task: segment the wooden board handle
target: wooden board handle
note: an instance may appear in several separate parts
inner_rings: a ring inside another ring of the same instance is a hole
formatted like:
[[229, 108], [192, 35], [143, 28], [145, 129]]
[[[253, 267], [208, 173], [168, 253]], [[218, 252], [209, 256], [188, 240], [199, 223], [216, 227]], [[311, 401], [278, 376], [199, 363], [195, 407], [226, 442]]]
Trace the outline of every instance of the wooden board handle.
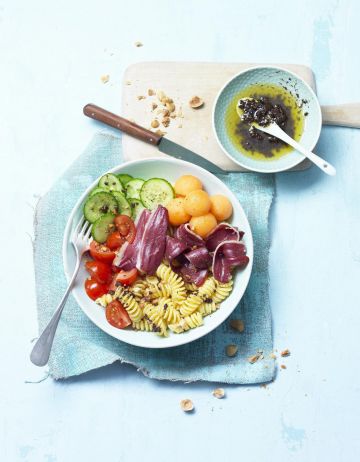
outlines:
[[143, 141], [156, 146], [161, 142], [162, 136], [158, 135], [147, 129], [138, 125], [137, 124], [117, 115], [110, 112], [104, 109], [93, 104], [87, 104], [83, 109], [83, 113], [87, 116], [91, 118], [99, 121], [105, 124], [113, 127], [131, 136], [139, 139]]
[[323, 125], [334, 125], [347, 127], [360, 128], [360, 103], [349, 103], [349, 104], [322, 106]]

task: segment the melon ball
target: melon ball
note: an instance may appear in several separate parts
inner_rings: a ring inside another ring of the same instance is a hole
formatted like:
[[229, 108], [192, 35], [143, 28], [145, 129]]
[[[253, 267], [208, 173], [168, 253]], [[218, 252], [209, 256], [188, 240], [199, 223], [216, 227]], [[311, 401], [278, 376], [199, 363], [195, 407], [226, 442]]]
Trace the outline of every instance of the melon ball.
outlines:
[[190, 227], [195, 233], [204, 238], [205, 237], [216, 227], [217, 223], [217, 221], [215, 217], [212, 213], [208, 213], [201, 216], [199, 216], [191, 218], [190, 223]]
[[184, 208], [184, 203], [185, 199], [180, 197], [172, 200], [168, 203], [166, 207], [168, 211], [170, 224], [174, 226], [178, 226], [185, 223], [189, 222], [190, 218], [192, 217], [188, 214], [187, 214]]
[[185, 196], [189, 193], [195, 190], [202, 189], [202, 184], [200, 180], [196, 177], [191, 175], [183, 175], [176, 181], [174, 187], [176, 195]]
[[187, 194], [185, 198], [184, 205], [185, 211], [192, 216], [199, 216], [204, 215], [209, 212], [211, 207], [211, 203], [209, 195], [205, 191], [201, 190], [196, 190]]
[[210, 197], [211, 204], [211, 208], [210, 210], [211, 212], [216, 218], [219, 221], [227, 220], [232, 214], [233, 210], [232, 205], [230, 201], [227, 197], [224, 196], [219, 194], [220, 195], [215, 195]]

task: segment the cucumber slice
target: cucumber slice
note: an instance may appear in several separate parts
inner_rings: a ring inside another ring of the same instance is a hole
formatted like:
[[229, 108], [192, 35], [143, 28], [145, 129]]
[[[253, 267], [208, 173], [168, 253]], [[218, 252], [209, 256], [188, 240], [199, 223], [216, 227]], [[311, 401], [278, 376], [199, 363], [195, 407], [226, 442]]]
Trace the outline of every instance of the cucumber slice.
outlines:
[[91, 223], [93, 223], [99, 218], [107, 213], [111, 213], [116, 214], [117, 212], [118, 204], [115, 198], [111, 193], [107, 192], [98, 192], [88, 198], [85, 203], [83, 210], [85, 218]]
[[111, 193], [114, 196], [117, 201], [118, 205], [118, 213], [129, 216], [131, 218], [132, 214], [131, 208], [129, 203], [125, 197], [121, 192], [115, 191]]
[[99, 181], [98, 186], [112, 192], [113, 191], [118, 191], [122, 192], [123, 188], [122, 184], [116, 175], [108, 173], [102, 176]]
[[133, 198], [129, 198], [128, 201], [130, 205], [132, 213], [132, 217], [134, 221], [135, 220], [145, 208], [141, 201], [137, 199]]
[[164, 179], [158, 178], [153, 178], [146, 181], [143, 185], [141, 189], [140, 198], [145, 207], [153, 211], [158, 205], [166, 206], [175, 196], [174, 191], [170, 183]]
[[133, 179], [133, 177], [131, 175], [127, 174], [117, 174], [118, 179], [119, 179], [123, 186], [127, 186], [126, 185], [129, 181]]
[[105, 189], [100, 187], [97, 187], [95, 188], [90, 192], [89, 197], [90, 197], [99, 192], [109, 192]]
[[96, 220], [93, 225], [91, 233], [95, 241], [102, 243], [106, 242], [108, 236], [115, 228], [114, 221], [115, 215], [111, 213], [107, 213]]
[[140, 191], [144, 183], [144, 180], [137, 178], [136, 178], [129, 181], [126, 186], [126, 194], [127, 198], [131, 198], [140, 199]]

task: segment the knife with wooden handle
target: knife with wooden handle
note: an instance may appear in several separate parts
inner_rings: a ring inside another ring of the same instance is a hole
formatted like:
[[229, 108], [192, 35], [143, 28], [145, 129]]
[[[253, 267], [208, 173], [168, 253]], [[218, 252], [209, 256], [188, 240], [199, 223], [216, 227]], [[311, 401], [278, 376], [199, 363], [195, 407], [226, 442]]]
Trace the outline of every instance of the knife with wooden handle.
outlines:
[[206, 159], [205, 158], [178, 144], [139, 125], [93, 104], [87, 104], [83, 109], [84, 114], [91, 118], [113, 127], [131, 136], [158, 147], [159, 150], [164, 153], [182, 160], [196, 164], [213, 173], [220, 174], [225, 174], [229, 173]]
[[321, 106], [322, 113], [323, 123], [325, 125], [334, 125], [339, 126], [356, 128], [360, 128], [360, 103], [348, 103], [350, 104], [334, 105]]

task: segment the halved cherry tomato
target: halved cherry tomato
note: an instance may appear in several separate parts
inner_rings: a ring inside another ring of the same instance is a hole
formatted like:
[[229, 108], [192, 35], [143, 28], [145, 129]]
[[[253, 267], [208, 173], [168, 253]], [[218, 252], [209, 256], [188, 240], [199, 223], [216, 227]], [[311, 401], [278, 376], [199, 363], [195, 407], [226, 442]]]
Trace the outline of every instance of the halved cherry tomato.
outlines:
[[93, 240], [90, 245], [90, 255], [96, 260], [106, 263], [111, 264], [113, 261], [115, 257], [115, 252], [109, 249], [108, 247]]
[[109, 235], [106, 242], [107, 247], [109, 247], [109, 249], [114, 250], [118, 249], [123, 245], [126, 240], [120, 233], [119, 231], [115, 231], [110, 234]]
[[116, 290], [116, 289], [119, 284], [124, 285], [131, 285], [137, 278], [138, 270], [135, 268], [129, 271], [119, 270], [121, 271], [116, 274], [115, 274], [111, 283], [109, 287], [109, 290]]
[[85, 267], [92, 279], [96, 280], [97, 282], [101, 284], [105, 284], [110, 282], [112, 278], [112, 272], [111, 267], [107, 264], [103, 262], [99, 261], [87, 261], [85, 265]]
[[111, 325], [117, 328], [121, 329], [126, 327], [131, 324], [131, 320], [127, 312], [121, 303], [117, 300], [113, 300], [113, 301], [109, 303], [106, 307], [106, 311], [105, 312], [107, 320]]
[[108, 292], [108, 288], [109, 288], [108, 284], [102, 284], [98, 283], [95, 279], [90, 278], [85, 281], [85, 289], [88, 296], [93, 300], [95, 300]]
[[115, 217], [114, 223], [121, 236], [124, 237], [127, 242], [131, 243], [134, 241], [136, 233], [136, 229], [133, 221], [128, 216], [124, 215], [119, 215]]

